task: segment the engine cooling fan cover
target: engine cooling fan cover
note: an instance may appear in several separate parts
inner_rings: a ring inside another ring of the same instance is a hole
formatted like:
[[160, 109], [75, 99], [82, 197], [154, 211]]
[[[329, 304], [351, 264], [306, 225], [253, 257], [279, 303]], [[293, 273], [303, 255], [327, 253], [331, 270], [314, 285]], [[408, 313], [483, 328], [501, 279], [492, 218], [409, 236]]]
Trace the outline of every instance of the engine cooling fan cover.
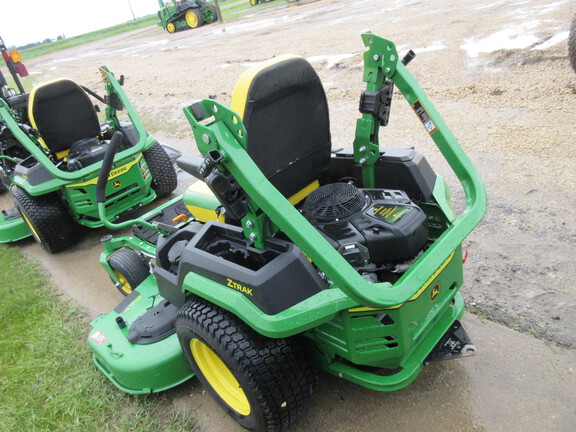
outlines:
[[333, 183], [321, 187], [310, 193], [305, 202], [302, 211], [303, 215], [311, 222], [329, 222], [336, 221], [347, 218], [357, 213], [363, 209], [366, 203], [366, 198], [363, 192], [353, 185], [346, 183]]

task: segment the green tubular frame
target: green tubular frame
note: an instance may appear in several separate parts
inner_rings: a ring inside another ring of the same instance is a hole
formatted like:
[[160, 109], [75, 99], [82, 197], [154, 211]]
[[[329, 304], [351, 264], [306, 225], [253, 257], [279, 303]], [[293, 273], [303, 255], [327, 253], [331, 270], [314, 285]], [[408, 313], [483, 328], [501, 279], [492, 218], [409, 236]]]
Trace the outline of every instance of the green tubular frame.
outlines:
[[[208, 99], [200, 102], [206, 117], [200, 121], [195, 118], [191, 106], [183, 109], [191, 124], [200, 152], [205, 155], [209, 150], [218, 149], [224, 157], [219, 166], [232, 173], [251, 199], [252, 206], [245, 220], [256, 217], [259, 208], [334, 282], [332, 287], [289, 309], [273, 316], [263, 314], [242, 295], [198, 275], [186, 275], [184, 288], [232, 311], [258, 331], [272, 337], [280, 337], [298, 333], [334, 318], [338, 311], [359, 305], [375, 308], [388, 308], [403, 304], [415, 295], [428, 279], [445, 262], [483, 217], [486, 207], [486, 197], [483, 185], [473, 165], [424, 92], [404, 65], [399, 61], [396, 49], [392, 42], [369, 33], [361, 35], [366, 46], [364, 79], [369, 90], [379, 89], [385, 77], [391, 79], [412, 107], [418, 101], [436, 127], [430, 135], [461, 182], [466, 195], [466, 208], [403, 276], [393, 285], [386, 282], [371, 284], [355, 271], [348, 263], [268, 181], [246, 152], [246, 131], [240, 120], [240, 116], [217, 102]], [[371, 152], [376, 147], [370, 140], [376, 119], [364, 113], [356, 132], [355, 146], [357, 150], [364, 144]], [[444, 182], [439, 177], [435, 190], [441, 208], [448, 208]], [[251, 228], [244, 228], [247, 238], [251, 233], [256, 242], [265, 235], [260, 224], [250, 224]], [[368, 160], [366, 170], [370, 174], [375, 160]], [[362, 156], [355, 150], [355, 159], [359, 161]]]
[[[41, 144], [21, 130], [13, 116], [10, 108], [5, 101], [0, 100], [0, 121], [4, 123], [18, 140], [35, 159], [45, 167], [54, 179], [37, 186], [30, 185], [24, 178], [17, 176], [13, 179], [13, 184], [20, 186], [33, 196], [41, 195], [58, 190], [67, 184], [85, 182], [97, 176], [103, 163], [99, 162], [74, 172], [66, 172], [57, 168], [45, 152]], [[115, 163], [131, 158], [151, 147], [156, 141], [152, 136], [148, 136], [134, 109], [124, 91], [112, 72], [103, 65], [100, 70], [107, 94], [116, 93], [127, 111], [128, 116], [139, 136], [139, 140], [136, 145], [119, 153], [115, 159]], [[114, 108], [106, 106], [106, 118], [113, 128], [117, 129], [119, 122]]]

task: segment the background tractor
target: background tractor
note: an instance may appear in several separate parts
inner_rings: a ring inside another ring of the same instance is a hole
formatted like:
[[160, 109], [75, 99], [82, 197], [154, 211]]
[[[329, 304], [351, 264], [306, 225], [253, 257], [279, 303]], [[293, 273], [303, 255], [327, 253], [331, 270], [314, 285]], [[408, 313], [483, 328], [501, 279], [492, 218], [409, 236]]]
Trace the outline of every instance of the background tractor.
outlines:
[[218, 17], [216, 9], [214, 6], [202, 0], [185, 0], [181, 1], [171, 0], [158, 0], [160, 8], [158, 15], [160, 20], [159, 25], [170, 33], [191, 28], [195, 28], [214, 22]]

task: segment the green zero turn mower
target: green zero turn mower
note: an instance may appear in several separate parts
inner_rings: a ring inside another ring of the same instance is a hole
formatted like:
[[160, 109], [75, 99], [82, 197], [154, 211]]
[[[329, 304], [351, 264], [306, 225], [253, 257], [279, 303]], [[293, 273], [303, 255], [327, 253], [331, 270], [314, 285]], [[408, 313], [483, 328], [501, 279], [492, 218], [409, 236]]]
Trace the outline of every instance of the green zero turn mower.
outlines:
[[[88, 340], [97, 367], [119, 388], [132, 394], [160, 392], [196, 376], [218, 403], [245, 428], [256, 431], [286, 430], [305, 408], [313, 392], [318, 369], [378, 391], [399, 390], [413, 381], [427, 362], [471, 355], [475, 349], [460, 322], [465, 304], [459, 290], [463, 282], [462, 242], [483, 217], [486, 201], [483, 185], [472, 164], [406, 66], [413, 53], [400, 60], [394, 43], [369, 33], [363, 34], [366, 90], [362, 92], [353, 148], [332, 150], [326, 97], [318, 76], [306, 59], [292, 56], [277, 57], [244, 73], [233, 91], [231, 108], [207, 98], [184, 109], [203, 157], [184, 156], [177, 161], [180, 167], [200, 179], [180, 197], [135, 221], [107, 225], [113, 229], [137, 223], [136, 236], [103, 239], [102, 265], [126, 297], [114, 310], [95, 319]], [[394, 85], [402, 93], [462, 183], [466, 196], [466, 209], [459, 215], [453, 214], [446, 182], [436, 174], [423, 156], [410, 148], [379, 147], [378, 128], [387, 124]], [[104, 215], [106, 195], [101, 188], [99, 208]]]
[[165, 29], [167, 32], [172, 33], [181, 30], [200, 27], [200, 26], [214, 22], [218, 19], [216, 7], [203, 0], [158, 0], [160, 9], [158, 12], [159, 21], [158, 25]]
[[[69, 79], [59, 79], [38, 85], [31, 92], [17, 94], [6, 86], [2, 88], [0, 104], [0, 180], [4, 190], [10, 191], [16, 206], [0, 215], [0, 242], [13, 242], [32, 235], [48, 252], [57, 252], [73, 244], [78, 238], [79, 225], [94, 228], [102, 226], [101, 215], [108, 220], [115, 220], [156, 198], [169, 196], [177, 185], [176, 172], [167, 152], [153, 137], [147, 134], [121, 86], [124, 78], [117, 79], [104, 65], [100, 69], [105, 89], [105, 97], [101, 96]], [[104, 215], [99, 214], [96, 199], [96, 184], [109, 141], [115, 132], [121, 132], [123, 137], [115, 163], [105, 184], [107, 198]], [[90, 99], [89, 94], [105, 104], [105, 120], [101, 123], [98, 118], [97, 109]], [[120, 121], [116, 112], [126, 109], [129, 121]]]

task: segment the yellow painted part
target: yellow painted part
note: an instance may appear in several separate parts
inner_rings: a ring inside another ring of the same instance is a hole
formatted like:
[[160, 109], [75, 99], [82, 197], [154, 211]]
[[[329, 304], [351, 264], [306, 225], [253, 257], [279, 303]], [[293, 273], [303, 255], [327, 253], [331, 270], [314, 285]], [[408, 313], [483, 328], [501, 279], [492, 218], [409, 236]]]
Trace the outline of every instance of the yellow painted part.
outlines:
[[196, 363], [204, 376], [214, 390], [231, 409], [243, 416], [248, 416], [251, 411], [250, 404], [244, 392], [240, 386], [237, 380], [229, 369], [219, 357], [204, 343], [197, 339], [190, 340], [190, 349]]
[[[142, 157], [141, 153], [135, 160], [128, 163], [118, 168], [111, 170], [110, 174], [108, 178], [108, 181], [123, 174], [127, 172], [135, 165], [139, 162]], [[66, 185], [66, 187], [80, 187], [93, 184], [97, 184], [98, 176], [92, 179], [85, 182], [76, 184]]]
[[25, 222], [33, 235], [38, 242], [40, 242], [40, 239], [36, 231], [31, 223], [25, 214], [22, 211], [20, 212]]
[[186, 22], [189, 27], [194, 28], [198, 27], [199, 23], [199, 21], [198, 17], [194, 11], [191, 10], [186, 13], [185, 18]]
[[57, 160], [61, 160], [62, 159], [68, 155], [70, 151], [70, 149], [67, 149], [57, 153], [56, 152], [56, 156]]
[[174, 33], [176, 29], [174, 23], [168, 23], [166, 28], [169, 33]]
[[[426, 282], [407, 302], [413, 301], [420, 297], [422, 294], [438, 276], [452, 260], [456, 252], [453, 252], [436, 271]], [[406, 303], [401, 304], [386, 308], [376, 309], [368, 307], [361, 307], [348, 309], [348, 312], [356, 312], [377, 311], [393, 309], [398, 309]]]
[[186, 207], [195, 218], [199, 221], [204, 223], [208, 221], [213, 220], [219, 222], [225, 222], [225, 217], [217, 213], [213, 210], [206, 209], [201, 207], [187, 205]]
[[309, 195], [309, 194], [320, 186], [319, 182], [320, 181], [316, 180], [310, 184], [302, 189], [298, 192], [290, 197], [288, 200], [292, 205], [296, 205]]
[[131, 294], [133, 290], [132, 288], [124, 276], [117, 270], [114, 271], [114, 272], [118, 278], [118, 279], [120, 283], [121, 284], [120, 289], [127, 294]]
[[[189, 212], [199, 221], [204, 223], [210, 220], [213, 220], [219, 222], [225, 222], [225, 216], [218, 214], [214, 210], [196, 206], [186, 205]], [[208, 186], [204, 181], [197, 181], [188, 187], [188, 190], [196, 194], [214, 197], [213, 193]]]
[[[218, 214], [213, 210], [191, 205], [186, 205], [189, 212], [199, 221], [204, 223], [210, 220], [221, 222], [225, 222], [225, 216]], [[291, 196], [288, 200], [292, 205], [296, 205], [309, 195], [314, 190], [320, 186], [318, 180], [316, 180], [295, 194]], [[205, 182], [201, 181], [197, 181], [188, 187], [188, 191], [205, 196], [214, 197], [213, 193]]]
[[436, 271], [434, 274], [432, 274], [425, 284], [407, 301], [412, 301], [418, 298], [428, 287], [438, 276], [451, 261], [453, 258], [455, 254], [455, 252], [453, 252]]
[[233, 90], [231, 100], [230, 108], [241, 116], [242, 120], [244, 116], [247, 98], [250, 87], [255, 76], [261, 71], [271, 66], [286, 60], [300, 57], [295, 55], [282, 55], [256, 65], [245, 71], [239, 78]]

